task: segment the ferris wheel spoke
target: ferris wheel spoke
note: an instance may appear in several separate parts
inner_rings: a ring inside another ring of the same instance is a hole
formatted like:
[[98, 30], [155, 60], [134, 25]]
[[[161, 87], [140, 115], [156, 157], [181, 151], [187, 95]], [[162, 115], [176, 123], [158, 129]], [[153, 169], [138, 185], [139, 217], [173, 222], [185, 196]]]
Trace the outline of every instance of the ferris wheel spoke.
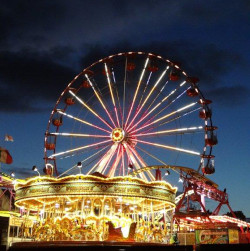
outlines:
[[124, 128], [126, 128], [128, 122], [132, 111], [134, 107], [135, 101], [137, 97], [138, 92], [143, 78], [147, 67], [149, 61], [149, 57], [148, 56], [145, 62], [144, 67], [140, 76], [140, 78], [137, 84], [137, 87], [133, 98], [132, 103], [130, 107], [129, 112], [127, 116], [126, 122], [125, 123]]
[[127, 145], [129, 149], [137, 158], [141, 164], [143, 168], [144, 167], [148, 165], [146, 164], [145, 161], [144, 162], [138, 153], [137, 153], [135, 149], [128, 144], [129, 145]]
[[[106, 155], [109, 150], [110, 152], [110, 149], [108, 149], [100, 158], [98, 162], [87, 172], [87, 174], [91, 174], [95, 169], [97, 169], [98, 166], [102, 160]], [[109, 145], [108, 145], [101, 150], [105, 150], [109, 147], [111, 146]]]
[[[106, 146], [93, 154], [86, 158], [81, 161], [82, 164], [86, 162], [88, 160], [92, 158], [97, 155], [103, 151], [108, 147], [109, 147], [108, 145]], [[74, 165], [74, 166], [64, 172], [58, 176], [58, 178], [62, 176], [67, 173], [73, 169], [77, 167], [77, 165]]]
[[138, 121], [133, 125], [131, 125], [133, 126], [127, 129], [130, 130], [131, 130], [138, 125], [138, 124], [149, 116], [161, 103], [160, 103], [154, 107], [154, 108], [149, 111], [150, 107], [152, 106], [159, 96], [164, 89], [168, 82], [168, 80], [163, 87], [162, 87], [160, 91], [151, 103], [144, 113], [139, 120], [140, 121]]
[[140, 147], [137, 145], [136, 147], [141, 151], [143, 152], [152, 158], [158, 161], [164, 165], [167, 165], [167, 163], [166, 163], [155, 156], [151, 153], [150, 153], [144, 149]]
[[125, 110], [126, 94], [126, 90], [127, 74], [127, 69], [128, 59], [126, 56], [125, 63], [124, 79], [123, 84], [123, 95], [122, 110], [122, 128], [124, 128], [124, 122], [125, 114]]
[[[128, 163], [130, 163], [134, 166], [132, 167], [135, 167], [135, 170], [137, 170], [141, 169], [141, 166], [140, 166], [132, 152], [130, 151], [129, 146], [129, 145], [125, 143], [123, 144], [126, 151], [127, 156], [128, 160]], [[142, 179], [147, 180], [147, 179], [144, 173], [140, 173], [142, 174], [139, 174]]]
[[102, 131], [106, 132], [110, 134], [112, 132], [110, 131], [109, 131], [101, 127], [95, 125], [91, 123], [81, 119], [77, 117], [71, 115], [62, 111], [58, 110], [57, 112], [67, 117], [75, 120], [82, 123], [87, 125], [98, 129]]
[[[143, 166], [141, 167], [145, 167], [147, 166], [146, 162], [145, 162], [137, 151], [132, 147], [131, 147], [128, 145], [129, 148], [137, 158], [141, 164]], [[150, 171], [151, 170], [147, 171], [147, 173], [149, 176], [151, 180], [155, 180], [154, 176], [153, 175]]]
[[164, 122], [160, 123], [156, 126], [154, 126], [155, 128], [161, 126], [172, 122], [186, 116], [198, 111], [199, 110], [203, 108], [199, 107], [197, 108], [192, 110], [177, 116], [170, 120], [168, 120]]
[[117, 153], [116, 156], [115, 161], [114, 161], [112, 166], [108, 174], [109, 177], [114, 177], [116, 169], [117, 169], [117, 165], [118, 166], [121, 159], [121, 154], [122, 156], [121, 151], [121, 145], [118, 145]]
[[[146, 154], [150, 157], [156, 160], [160, 163], [166, 166], [168, 166], [168, 164], [157, 157], [151, 153], [150, 153], [144, 149], [143, 149], [137, 145], [137, 148]], [[171, 169], [174, 171], [178, 173], [180, 173], [175, 169]]]
[[[161, 123], [159, 123], [148, 128], [144, 131], [140, 132], [146, 134], [149, 132], [152, 132], [152, 130], [157, 129], [159, 127], [164, 125], [175, 121], [182, 118], [183, 117], [188, 115], [201, 109], [201, 107], [199, 107], [197, 108], [192, 110], [177, 116], [169, 120], [165, 121]], [[154, 117], [148, 120], [150, 122]], [[136, 130], [132, 131], [134, 132], [138, 131]], [[133, 133], [130, 134], [134, 135]]]
[[105, 62], [104, 66], [107, 79], [108, 84], [111, 97], [115, 113], [117, 122], [117, 124], [120, 128], [120, 123], [119, 121], [117, 109], [116, 102], [114, 96], [112, 87], [110, 78], [109, 74], [109, 70], [107, 65]]
[[199, 126], [197, 127], [181, 128], [166, 130], [151, 132], [141, 133], [133, 135], [133, 137], [144, 137], [148, 136], [167, 135], [186, 134], [200, 132], [204, 130], [204, 128], [203, 126]]
[[146, 83], [143, 91], [138, 105], [137, 107], [137, 111], [138, 109], [141, 105], [143, 99], [146, 91], [149, 84], [150, 79], [151, 79], [152, 74], [152, 70], [149, 75], [148, 79]]
[[162, 73], [156, 82], [151, 89], [149, 93], [140, 107], [137, 111], [133, 118], [130, 122], [130, 123], [127, 127], [126, 129], [128, 129], [133, 122], [136, 118], [140, 112], [143, 108], [146, 103], [156, 88], [166, 73], [169, 68], [169, 66], [167, 66], [165, 70]]
[[111, 129], [113, 128], [103, 119], [101, 118], [103, 117], [99, 116], [97, 112], [96, 112], [81, 99], [74, 93], [70, 90], [69, 93], [75, 98], [85, 107], [93, 114], [99, 119], [106, 125]]
[[109, 165], [117, 149], [118, 145], [118, 143], [117, 145], [116, 143], [112, 145], [109, 152], [106, 155], [100, 163], [98, 167], [98, 170], [97, 171], [101, 173], [105, 173], [105, 172]]
[[[154, 111], [166, 101], [181, 87], [187, 82], [185, 81], [183, 81], [179, 86], [179, 87], [170, 92], [170, 94], [165, 97], [158, 103], [149, 111], [148, 111], [152, 105], [154, 101], [153, 101], [147, 109], [148, 112], [146, 112], [141, 116], [140, 120], [133, 125], [130, 129], [130, 130], [132, 129], [144, 120]], [[162, 109], [156, 114], [153, 116], [156, 116], [160, 114], [160, 113], [166, 109], [178, 99], [187, 91], [185, 90], [173, 100], [166, 106]]]
[[[118, 124], [120, 128], [120, 125], [122, 125], [122, 118], [123, 114], [122, 116], [121, 101], [119, 95], [119, 93], [116, 81], [115, 74], [114, 70], [112, 68], [112, 75], [115, 88], [115, 89], [117, 100], [118, 105], [117, 110], [119, 107], [119, 112], [121, 120], [120, 119]], [[119, 119], [119, 116], [118, 117]]]
[[151, 107], [162, 93], [168, 83], [168, 81], [166, 81], [166, 82], [160, 90], [154, 99], [147, 108], [145, 113], [147, 113]]
[[123, 176], [125, 176], [125, 165], [124, 154], [124, 150], [122, 149], [124, 149], [123, 145], [121, 150], [122, 156], [122, 160], [121, 167], [122, 169], [120, 173], [122, 173]]
[[104, 135], [100, 135], [88, 134], [84, 134], [68, 133], [60, 133], [54, 132], [56, 133], [49, 133], [49, 136], [58, 136], [73, 137], [77, 137], [81, 138], [81, 137], [85, 138], [83, 137], [90, 138], [88, 137], [97, 138], [110, 138], [110, 136]]
[[160, 111], [155, 114], [155, 117], [162, 113], [163, 111], [167, 109], [174, 103], [183, 96], [186, 92], [186, 90], [185, 90], [180, 94], [167, 105], [160, 110]]
[[134, 141], [144, 144], [151, 145], [153, 146], [162, 148], [175, 151], [187, 153], [188, 154], [200, 156], [200, 153], [195, 151], [190, 150], [182, 148], [175, 147], [173, 146], [165, 145], [157, 143], [147, 142], [149, 141], [144, 141], [136, 139], [134, 139]]
[[150, 126], [154, 124], [156, 124], [161, 121], [169, 117], [173, 116], [173, 115], [181, 112], [187, 109], [192, 107], [198, 103], [196, 102], [192, 102], [194, 103], [191, 103], [176, 110], [161, 117], [147, 124], [145, 124], [142, 126], [138, 128], [133, 131], [129, 132], [132, 133], [134, 133], [136, 131], [142, 130], [142, 129]]
[[[105, 105], [100, 96], [95, 88], [93, 84], [89, 78], [87, 74], [85, 74], [85, 76], [87, 80], [92, 88], [97, 98], [105, 111], [112, 123], [115, 127], [116, 127], [116, 126], [113, 119], [111, 115], [108, 111]], [[109, 126], [110, 128], [110, 125]]]
[[76, 152], [77, 151], [90, 148], [100, 145], [113, 141], [111, 139], [109, 140], [107, 140], [92, 144], [87, 145], [80, 147], [72, 149], [57, 153], [51, 155], [50, 158], [53, 158], [54, 157], [63, 155]]

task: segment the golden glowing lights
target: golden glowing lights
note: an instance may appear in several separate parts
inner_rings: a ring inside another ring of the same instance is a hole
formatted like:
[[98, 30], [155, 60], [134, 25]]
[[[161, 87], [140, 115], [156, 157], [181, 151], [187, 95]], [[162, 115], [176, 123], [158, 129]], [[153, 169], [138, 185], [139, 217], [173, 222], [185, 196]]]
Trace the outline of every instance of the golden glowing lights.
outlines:
[[115, 142], [120, 142], [124, 139], [125, 133], [123, 129], [121, 128], [117, 128], [113, 129], [111, 136], [112, 140]]

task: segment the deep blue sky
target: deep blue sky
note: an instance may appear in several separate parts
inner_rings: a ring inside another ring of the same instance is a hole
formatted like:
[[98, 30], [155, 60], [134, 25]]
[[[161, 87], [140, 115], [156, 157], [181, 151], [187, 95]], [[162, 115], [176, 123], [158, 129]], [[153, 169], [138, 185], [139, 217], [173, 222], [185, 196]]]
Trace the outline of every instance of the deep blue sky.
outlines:
[[[173, 61], [181, 62], [181, 67], [189, 74], [200, 78], [200, 88], [208, 98], [213, 100], [213, 121], [219, 128], [218, 132], [219, 144], [214, 148], [216, 168], [216, 172], [211, 178], [218, 183], [222, 190], [226, 187], [233, 210], [242, 210], [246, 216], [250, 217], [250, 171], [249, 164], [250, 86], [250, 56], [249, 52], [250, 36], [250, 3], [246, 0], [199, 1], [185, 0], [155, 1], [151, 0], [139, 1], [107, 1], [62, 1], [40, 1], [1, 1], [0, 8], [0, 121], [1, 146], [10, 150], [14, 160], [13, 164], [1, 166], [2, 171], [8, 173], [15, 171], [18, 177], [25, 177], [33, 175], [30, 170], [33, 165], [43, 167], [43, 139], [50, 113], [57, 99], [70, 80], [85, 67], [101, 58], [118, 52], [129, 51], [144, 51], [159, 54]], [[4, 142], [5, 133], [12, 135], [15, 142]]]

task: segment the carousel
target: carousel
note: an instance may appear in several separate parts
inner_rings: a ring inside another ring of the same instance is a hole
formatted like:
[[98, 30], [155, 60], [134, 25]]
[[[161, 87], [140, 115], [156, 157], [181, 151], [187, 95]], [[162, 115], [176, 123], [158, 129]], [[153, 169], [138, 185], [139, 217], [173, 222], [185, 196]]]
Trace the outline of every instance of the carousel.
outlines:
[[24, 220], [22, 233], [23, 237], [35, 241], [110, 241], [160, 243], [169, 243], [173, 230], [173, 216], [176, 205], [175, 200], [177, 187], [171, 185], [171, 173], [177, 174], [180, 181], [183, 176], [183, 169], [179, 168], [164, 169], [164, 173], [158, 168], [146, 168], [154, 165], [169, 166], [179, 165], [192, 166], [201, 177], [215, 172], [212, 147], [217, 144], [216, 129], [211, 120], [210, 100], [205, 99], [197, 85], [198, 79], [187, 75], [177, 64], [154, 54], [141, 52], [128, 52], [109, 56], [98, 61], [86, 68], [70, 82], [60, 96], [51, 112], [44, 139], [44, 175], [40, 175], [39, 169], [35, 165], [32, 170], [38, 172], [37, 176], [15, 182], [15, 204], [21, 211]]
[[50, 177], [37, 177], [27, 180], [23, 184], [19, 183], [16, 187], [16, 205], [21, 208], [24, 208], [30, 212], [36, 212], [31, 235], [28, 229], [23, 233], [35, 240], [48, 241], [65, 240], [104, 241], [108, 240], [125, 241], [148, 241], [163, 242], [170, 230], [170, 225], [165, 223], [170, 221], [168, 212], [172, 212], [175, 206], [174, 202], [176, 190], [168, 183], [159, 181], [151, 182], [147, 182], [137, 178], [127, 177], [119, 177], [109, 178], [94, 174], [92, 175], [81, 175], [81, 174], [57, 179]]

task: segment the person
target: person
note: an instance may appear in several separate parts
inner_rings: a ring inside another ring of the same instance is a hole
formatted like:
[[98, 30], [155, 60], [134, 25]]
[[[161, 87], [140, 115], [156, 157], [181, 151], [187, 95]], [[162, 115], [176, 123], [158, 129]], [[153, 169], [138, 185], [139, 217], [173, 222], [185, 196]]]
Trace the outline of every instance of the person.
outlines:
[[177, 233], [175, 233], [171, 236], [170, 240], [170, 244], [177, 245], [179, 244], [178, 237], [177, 238]]

